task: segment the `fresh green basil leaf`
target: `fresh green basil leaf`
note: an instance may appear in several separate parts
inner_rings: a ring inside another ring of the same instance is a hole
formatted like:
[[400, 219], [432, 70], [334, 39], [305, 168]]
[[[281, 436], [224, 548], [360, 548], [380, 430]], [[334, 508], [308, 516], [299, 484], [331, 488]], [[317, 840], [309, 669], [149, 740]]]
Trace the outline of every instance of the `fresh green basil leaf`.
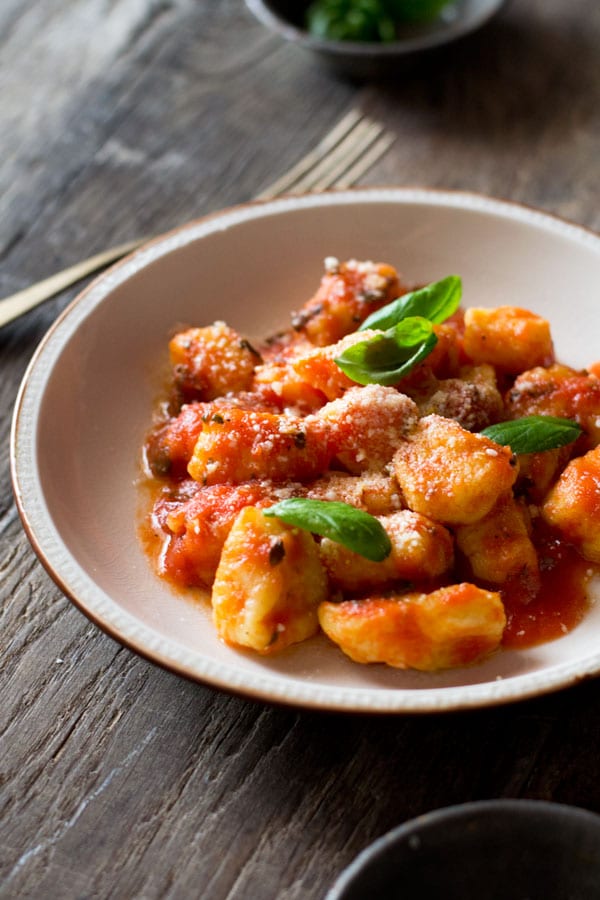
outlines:
[[428, 22], [438, 16], [442, 9], [449, 4], [449, 0], [385, 0], [385, 5], [389, 15], [393, 16], [398, 22], [415, 24]]
[[309, 31], [318, 38], [330, 40], [380, 42], [393, 41], [397, 35], [394, 19], [389, 15], [382, 0], [313, 0], [306, 13], [306, 24]]
[[575, 441], [582, 432], [582, 428], [573, 420], [551, 416], [537, 415], [525, 417], [496, 424], [488, 427], [480, 433], [499, 444], [509, 446], [514, 454], [524, 454], [544, 451], [559, 448]]
[[289, 524], [330, 539], [345, 546], [356, 553], [372, 561], [379, 562], [391, 554], [391, 545], [389, 537], [380, 522], [373, 516], [346, 503], [333, 501], [324, 501], [306, 498], [290, 498], [261, 511], [266, 515], [274, 516]]
[[437, 341], [431, 322], [421, 317], [409, 317], [386, 331], [374, 335], [350, 346], [334, 361], [347, 376], [359, 384], [378, 384], [388, 386], [395, 385], [432, 351]]
[[462, 282], [459, 276], [451, 275], [443, 279], [400, 297], [373, 313], [364, 321], [358, 330], [362, 331], [375, 329], [386, 330], [408, 317], [415, 316], [423, 317], [434, 323], [440, 324], [452, 315], [459, 307], [462, 294]]

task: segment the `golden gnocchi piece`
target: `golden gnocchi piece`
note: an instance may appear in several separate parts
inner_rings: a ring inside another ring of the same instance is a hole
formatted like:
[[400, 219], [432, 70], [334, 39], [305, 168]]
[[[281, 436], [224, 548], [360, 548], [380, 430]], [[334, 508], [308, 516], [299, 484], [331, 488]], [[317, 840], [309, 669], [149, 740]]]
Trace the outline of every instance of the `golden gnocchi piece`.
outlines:
[[204, 423], [195, 445], [192, 457], [188, 465], [188, 472], [193, 479], [206, 485], [228, 482], [239, 483], [266, 476], [275, 481], [308, 480], [327, 470], [333, 453], [327, 424], [319, 420], [232, 408], [212, 413]]
[[317, 607], [328, 595], [327, 578], [320, 560], [317, 546], [310, 533], [289, 526], [274, 518], [267, 517], [257, 508], [247, 507], [238, 514], [225, 542], [212, 590], [213, 621], [221, 638], [230, 644], [253, 649], [264, 655], [275, 653], [292, 644], [309, 638], [318, 631]]
[[351, 659], [359, 663], [384, 663], [396, 668], [430, 671], [467, 665], [485, 657], [499, 646], [506, 622], [504, 607], [498, 593], [485, 590], [467, 582], [447, 586], [428, 594], [411, 593], [389, 597], [374, 596], [363, 600], [350, 600], [339, 603], [325, 602], [318, 607], [319, 620], [324, 631]]
[[530, 538], [523, 507], [516, 502], [511, 492], [502, 496], [488, 514], [474, 523], [455, 527], [455, 533], [457, 546], [470, 562], [474, 575], [481, 580], [498, 584], [503, 584], [509, 580], [519, 579], [533, 598], [539, 587], [539, 568], [536, 550]]
[[515, 419], [531, 415], [550, 415], [574, 419], [584, 429], [584, 435], [578, 440], [579, 452], [591, 449], [600, 443], [600, 378], [585, 371], [577, 371], [562, 365], [553, 365], [548, 368], [536, 367], [523, 373], [516, 378], [506, 397], [506, 406], [507, 418]]
[[306, 486], [306, 494], [308, 498], [326, 501], [344, 502], [375, 515], [385, 515], [400, 509], [404, 506], [398, 484], [393, 476], [381, 473], [373, 473], [367, 472], [360, 475], [353, 475], [336, 471], [330, 471]]
[[576, 546], [584, 557], [593, 562], [600, 563], [600, 446], [575, 459], [567, 465], [541, 507], [542, 517], [548, 524], [556, 528], [565, 538]]
[[178, 581], [186, 586], [200, 586], [208, 588], [212, 585], [226, 538], [240, 510], [247, 506], [270, 506], [280, 498], [273, 485], [266, 481], [257, 480], [244, 484], [220, 484], [197, 490], [189, 499], [174, 504], [167, 499], [154, 511], [162, 520], [167, 538], [159, 561], [160, 571], [176, 572]]
[[342, 397], [326, 404], [315, 416], [329, 425], [335, 456], [345, 468], [354, 473], [381, 470], [392, 458], [397, 447], [416, 424], [418, 417], [418, 410], [414, 401], [394, 388], [374, 384], [361, 387], [355, 386], [346, 391]]
[[468, 524], [476, 521], [488, 513], [502, 494], [510, 490], [517, 476], [517, 463], [509, 448], [501, 447], [482, 435], [468, 432], [454, 421], [437, 415], [430, 415], [421, 420], [395, 454], [393, 463], [395, 474], [409, 508], [442, 523], [450, 525]]
[[294, 369], [292, 363], [288, 361], [269, 361], [257, 367], [254, 374], [253, 388], [258, 391], [269, 391], [284, 410], [302, 414], [313, 412], [321, 408], [326, 401], [325, 395], [302, 379]]
[[335, 359], [341, 356], [343, 352], [356, 343], [374, 336], [377, 332], [371, 331], [355, 332], [346, 336], [334, 344], [314, 349], [295, 358], [292, 363], [294, 369], [301, 379], [320, 392], [330, 401], [341, 397], [348, 389], [355, 387], [355, 383], [336, 365]]
[[390, 515], [378, 517], [391, 540], [392, 550], [389, 556], [381, 562], [372, 562], [334, 541], [324, 538], [320, 546], [321, 558], [334, 586], [346, 591], [362, 592], [400, 581], [423, 581], [437, 577], [450, 569], [454, 560], [453, 540], [447, 528], [411, 510], [402, 510]]
[[325, 260], [325, 273], [316, 294], [292, 318], [292, 325], [298, 331], [306, 335], [314, 345], [323, 346], [336, 342], [350, 332], [354, 332], [367, 316], [404, 292], [407, 288], [401, 288], [396, 270], [391, 265], [364, 261], [351, 260], [341, 262], [331, 256]]
[[537, 504], [543, 501], [551, 486], [567, 463], [573, 449], [572, 444], [558, 448], [529, 454], [518, 454], [519, 474], [515, 486], [515, 490], [530, 501]]
[[231, 392], [246, 391], [251, 387], [255, 367], [262, 360], [251, 344], [223, 322], [216, 322], [212, 325], [201, 328], [191, 328], [175, 335], [169, 343], [170, 358], [174, 374], [174, 382], [184, 401], [199, 400], [211, 400]]
[[554, 362], [554, 350], [548, 321], [530, 311], [511, 306], [502, 306], [491, 309], [471, 307], [465, 311], [464, 352], [474, 363], [489, 363], [511, 374], [517, 374], [535, 366], [548, 366]]

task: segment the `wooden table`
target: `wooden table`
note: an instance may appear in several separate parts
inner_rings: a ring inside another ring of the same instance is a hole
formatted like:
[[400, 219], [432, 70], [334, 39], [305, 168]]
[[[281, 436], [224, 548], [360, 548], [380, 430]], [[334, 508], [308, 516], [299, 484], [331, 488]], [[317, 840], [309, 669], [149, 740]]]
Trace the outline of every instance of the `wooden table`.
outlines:
[[[215, 692], [161, 670], [108, 639], [65, 599], [37, 562], [21, 528], [9, 488], [8, 435], [17, 387], [37, 342], [76, 290], [71, 290], [0, 332], [0, 393], [1, 433], [0, 562], [2, 607], [1, 896], [57, 898], [322, 898], [335, 876], [368, 843], [395, 825], [430, 809], [482, 798], [515, 797], [550, 799], [600, 811], [600, 683], [592, 681], [567, 692], [503, 708], [442, 716], [369, 718], [279, 709]], [[362, 183], [466, 188], [534, 205], [599, 229], [600, 6], [596, 0], [513, 0], [490, 26], [418, 67], [400, 69], [394, 84], [351, 84], [319, 69], [310, 57], [268, 33], [238, 0], [41, 0], [34, 4], [3, 0], [0, 10], [0, 295], [5, 295], [111, 244], [163, 230], [208, 211], [248, 199], [305, 152], [353, 105], [388, 124], [397, 141]]]

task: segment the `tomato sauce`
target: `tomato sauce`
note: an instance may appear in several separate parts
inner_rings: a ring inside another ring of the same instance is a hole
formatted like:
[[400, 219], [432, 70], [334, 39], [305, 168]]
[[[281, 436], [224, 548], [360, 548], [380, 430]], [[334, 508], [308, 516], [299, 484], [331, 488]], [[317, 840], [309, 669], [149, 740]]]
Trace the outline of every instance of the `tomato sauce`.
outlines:
[[506, 648], [527, 648], [562, 637], [578, 625], [589, 609], [588, 585], [592, 576], [599, 570], [579, 555], [574, 548], [540, 523], [536, 528], [533, 536], [540, 564], [541, 586], [535, 597], [527, 603], [515, 585], [501, 592], [507, 616], [507, 622], [502, 643]]
[[[583, 619], [590, 606], [588, 589], [591, 578], [600, 572], [600, 568], [582, 558], [573, 547], [538, 519], [532, 537], [540, 563], [541, 586], [532, 599], [522, 583], [515, 582], [502, 587], [501, 592], [507, 618], [502, 644], [506, 649], [524, 649], [560, 638], [575, 628]], [[149, 556], [160, 561], [161, 574], [176, 590], [195, 583], [192, 562], [186, 557], [186, 547], [179, 547], [176, 537], [151, 526], [150, 516], [146, 513], [140, 528], [140, 535]], [[179, 500], [168, 501], [169, 492], [164, 482], [154, 480], [148, 483], [144, 506], [148, 509], [154, 508], [154, 516], [159, 509], [164, 517], [171, 507], [175, 509], [188, 499], [178, 479], [171, 479], [170, 486], [174, 497], [179, 496]], [[428, 592], [454, 580], [467, 579], [478, 582], [460, 563], [450, 576], [414, 586], [418, 590]], [[481, 584], [489, 589], [498, 591], [498, 585]]]
[[[222, 321], [177, 333], [169, 344], [172, 372], [156, 420], [143, 449], [148, 501], [140, 536], [159, 574], [176, 589], [207, 597], [212, 588], [214, 623], [225, 642], [266, 653], [311, 636], [320, 627], [315, 603], [328, 610], [325, 632], [352, 659], [427, 670], [467, 664], [498, 648], [521, 649], [558, 639], [576, 627], [588, 612], [590, 581], [600, 568], [600, 448], [600, 407], [600, 362], [587, 373], [556, 364], [548, 322], [518, 307], [460, 309], [442, 324], [434, 320], [437, 345], [410, 371], [395, 369], [391, 385], [387, 357], [365, 355], [367, 372], [348, 374], [345, 355], [362, 342], [355, 328], [400, 292], [397, 274], [387, 265], [327, 259], [321, 288], [292, 319], [292, 327], [257, 350]], [[292, 498], [355, 504], [386, 522], [395, 550], [382, 570], [295, 537], [290, 545], [304, 555], [297, 565], [279, 541], [271, 542], [274, 527], [258, 510]], [[487, 425], [543, 415], [565, 417], [579, 425], [567, 447], [560, 443], [519, 450], [505, 439], [494, 445], [485, 431]], [[368, 621], [369, 602], [384, 615], [374, 634], [344, 619], [345, 602]], [[421, 623], [423, 645], [416, 661], [411, 656], [412, 637], [393, 623], [404, 613]], [[323, 601], [314, 584], [327, 586]], [[599, 562], [594, 567], [574, 547]], [[586, 455], [583, 467], [568, 461]], [[403, 518], [402, 504], [408, 508], [411, 524]]]

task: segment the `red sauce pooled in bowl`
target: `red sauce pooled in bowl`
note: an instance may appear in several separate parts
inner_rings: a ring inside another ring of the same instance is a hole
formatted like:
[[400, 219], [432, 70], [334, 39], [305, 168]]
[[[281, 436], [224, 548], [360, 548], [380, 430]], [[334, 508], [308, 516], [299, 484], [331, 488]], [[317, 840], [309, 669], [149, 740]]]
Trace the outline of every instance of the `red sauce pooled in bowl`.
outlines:
[[564, 636], [580, 623], [589, 607], [588, 582], [597, 569], [577, 553], [573, 547], [539, 524], [533, 536], [540, 560], [541, 586], [536, 598], [525, 604], [517, 589], [504, 591], [502, 595], [507, 615], [507, 620], [502, 643], [506, 648], [524, 648], [547, 642]]

